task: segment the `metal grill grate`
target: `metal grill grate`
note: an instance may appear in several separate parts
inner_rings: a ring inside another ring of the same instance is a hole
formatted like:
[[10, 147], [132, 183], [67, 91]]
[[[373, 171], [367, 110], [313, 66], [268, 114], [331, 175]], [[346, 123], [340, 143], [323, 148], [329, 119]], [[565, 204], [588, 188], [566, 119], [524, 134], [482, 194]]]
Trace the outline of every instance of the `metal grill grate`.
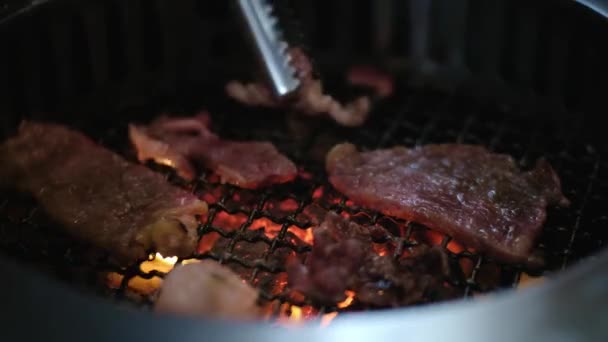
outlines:
[[[210, 204], [210, 212], [198, 229], [202, 241], [193, 259], [211, 258], [227, 265], [260, 290], [261, 296], [268, 304], [268, 314], [279, 316], [288, 314], [291, 306], [304, 307], [304, 316], [337, 311], [366, 309], [354, 301], [351, 306], [313, 307], [306, 297], [289, 292], [285, 270], [285, 259], [294, 256], [304, 258], [310, 250], [311, 222], [308, 212], [318, 206], [338, 212], [363, 225], [381, 224], [393, 235], [386, 241], [375, 241], [376, 251], [400, 256], [404, 248], [420, 244], [437, 244], [446, 249], [458, 274], [447, 282], [465, 298], [502, 288], [517, 286], [525, 273], [538, 276], [544, 272], [556, 271], [602, 248], [608, 237], [602, 229], [608, 221], [608, 214], [603, 206], [608, 194], [608, 163], [602, 161], [603, 151], [584, 141], [569, 120], [547, 120], [542, 114], [482, 101], [462, 95], [407, 88], [392, 99], [378, 105], [370, 121], [364, 128], [353, 130], [299, 120], [280, 113], [253, 110], [245, 116], [241, 109], [225, 103], [209, 103], [215, 131], [227, 138], [272, 140], [278, 148], [287, 153], [301, 168], [300, 177], [293, 183], [259, 191], [244, 190], [218, 183], [213, 175], [203, 174], [192, 184], [183, 184], [168, 171], [168, 178], [198, 194]], [[322, 162], [325, 150], [340, 141], [350, 141], [366, 149], [403, 145], [449, 142], [482, 144], [497, 152], [508, 153], [518, 159], [522, 167], [528, 167], [540, 156], [547, 158], [561, 177], [565, 195], [572, 201], [571, 209], [550, 209], [546, 225], [538, 246], [546, 256], [546, 268], [539, 271], [526, 270], [520, 265], [504, 265], [472, 252], [448, 237], [411, 222], [397, 220], [359, 207], [333, 190], [326, 180]], [[140, 264], [123, 269], [108, 264], [103, 255], [92, 254], [91, 249], [62, 235], [59, 229], [54, 229], [30, 200], [12, 196], [0, 204], [4, 213], [0, 233], [1, 251], [48, 268], [72, 282], [82, 280], [117, 298], [128, 298], [139, 304], [152, 304], [154, 296], [134, 296], [130, 288], [135, 278], [151, 279], [164, 276], [166, 272], [149, 269]], [[103, 143], [114, 148], [125, 149], [123, 130], [114, 128], [101, 138]], [[114, 274], [114, 285], [108, 288], [108, 273]], [[155, 112], [147, 111], [148, 119]]]

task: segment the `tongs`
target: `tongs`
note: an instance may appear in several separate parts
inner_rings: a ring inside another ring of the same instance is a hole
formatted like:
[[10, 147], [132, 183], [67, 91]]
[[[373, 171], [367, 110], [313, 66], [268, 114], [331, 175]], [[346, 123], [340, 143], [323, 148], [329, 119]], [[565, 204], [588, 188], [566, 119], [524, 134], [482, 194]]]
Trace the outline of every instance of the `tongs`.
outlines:
[[267, 0], [237, 0], [239, 12], [244, 20], [245, 26], [253, 42], [262, 63], [264, 70], [275, 96], [280, 98], [285, 97], [297, 90], [300, 84], [300, 80], [296, 76], [296, 70], [291, 64], [291, 57], [288, 50], [289, 47], [284, 38], [283, 32], [279, 27], [279, 21], [272, 3]]

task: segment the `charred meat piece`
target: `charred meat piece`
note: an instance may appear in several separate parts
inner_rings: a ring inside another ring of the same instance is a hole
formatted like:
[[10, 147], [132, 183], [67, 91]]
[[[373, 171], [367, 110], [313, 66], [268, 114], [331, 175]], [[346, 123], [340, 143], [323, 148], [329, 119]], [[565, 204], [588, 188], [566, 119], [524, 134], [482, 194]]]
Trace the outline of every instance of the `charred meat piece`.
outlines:
[[568, 206], [568, 201], [561, 192], [560, 180], [547, 161], [540, 160], [532, 171], [522, 172], [510, 156], [492, 153], [480, 146], [456, 144], [429, 145], [410, 149], [402, 147], [360, 153], [352, 144], [341, 144], [334, 147], [327, 155], [326, 166], [330, 181], [336, 189], [360, 205], [379, 211], [385, 214], [421, 223], [451, 236], [473, 248], [505, 262], [526, 262], [530, 255], [536, 238], [540, 233], [546, 218], [546, 208], [550, 205]]
[[196, 231], [197, 223], [196, 215], [206, 215], [207, 204], [191, 194], [168, 184], [162, 176], [140, 165], [129, 163], [118, 155], [96, 144], [84, 135], [61, 125], [26, 122], [20, 126], [19, 134], [0, 145], [0, 158], [2, 165], [0, 172], [0, 186], [31, 194], [41, 205], [51, 218], [59, 223], [72, 235], [107, 250], [117, 261], [126, 263], [145, 258], [152, 249], [166, 256], [189, 256], [194, 250], [198, 240]]
[[160, 293], [155, 304], [155, 311], [165, 313], [212, 318], [236, 320], [248, 320], [261, 318], [261, 312], [257, 303], [258, 293], [233, 272], [214, 261], [205, 260], [200, 262], [178, 266], [171, 271], [164, 280]]
[[371, 102], [368, 96], [359, 97], [348, 103], [342, 104], [331, 96], [324, 94], [323, 86], [321, 80], [313, 78], [313, 67], [307, 55], [299, 48], [291, 48], [290, 53], [293, 65], [301, 82], [300, 86], [293, 98], [282, 100], [276, 99], [267, 85], [259, 83], [251, 83], [247, 84], [237, 81], [231, 81], [226, 86], [226, 91], [229, 96], [242, 103], [251, 106], [276, 107], [291, 108], [296, 111], [309, 115], [316, 115], [327, 114], [339, 124], [350, 127], [363, 125], [370, 111]]
[[251, 141], [243, 142], [223, 140], [208, 129], [208, 115], [203, 113], [190, 118], [178, 118], [160, 117], [148, 126], [130, 125], [129, 130], [130, 139], [135, 147], [140, 161], [153, 160], [158, 163], [167, 165], [175, 168], [180, 176], [190, 181], [195, 175], [193, 163], [199, 163], [212, 170], [221, 177], [222, 182], [229, 183], [240, 187], [252, 189], [293, 180], [297, 173], [296, 165], [283, 155], [269, 142], [259, 142]]
[[436, 293], [443, 295], [445, 292], [442, 285], [444, 279], [449, 276], [449, 268], [446, 254], [439, 248], [418, 247], [410, 257], [395, 259], [390, 256], [380, 256], [373, 251], [371, 236], [375, 234], [374, 229], [383, 229], [379, 227], [367, 228], [345, 219], [333, 212], [328, 212], [320, 226], [314, 228], [314, 246], [304, 265], [296, 261], [288, 264], [288, 280], [291, 287], [303, 293], [320, 304], [333, 305], [345, 299], [345, 290], [355, 291], [358, 301], [367, 305], [382, 307], [392, 307], [424, 302]]

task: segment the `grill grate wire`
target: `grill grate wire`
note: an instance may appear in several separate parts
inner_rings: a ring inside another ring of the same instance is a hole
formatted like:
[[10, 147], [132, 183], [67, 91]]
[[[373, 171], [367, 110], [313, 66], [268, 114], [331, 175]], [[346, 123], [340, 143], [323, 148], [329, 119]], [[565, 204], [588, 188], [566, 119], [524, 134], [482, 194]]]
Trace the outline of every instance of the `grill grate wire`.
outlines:
[[[311, 247], [300, 239], [314, 228], [306, 212], [315, 205], [344, 214], [363, 225], [381, 224], [392, 234], [389, 241], [373, 241], [397, 258], [406, 248], [422, 244], [440, 244], [447, 252], [458, 276], [445, 281], [465, 297], [473, 297], [499, 289], [517, 286], [523, 273], [539, 275], [559, 270], [603, 247], [607, 238], [600, 228], [607, 220], [601, 204], [608, 194], [608, 165], [599, 158], [603, 152], [582, 141], [575, 131], [567, 131], [570, 136], [558, 136], [556, 131], [534, 122], [523, 120], [515, 113], [519, 108], [504, 108], [499, 104], [488, 104], [462, 95], [408, 88], [377, 107], [369, 124], [359, 130], [347, 130], [328, 125], [294, 145], [293, 131], [283, 127], [285, 120], [276, 119], [259, 122], [252, 113], [245, 118], [236, 109], [220, 104], [221, 111], [211, 110], [216, 131], [225, 137], [247, 139], [254, 137], [269, 139], [296, 161], [302, 170], [301, 175], [294, 183], [257, 191], [240, 189], [219, 183], [213, 175], [204, 173], [193, 183], [185, 184], [168, 171], [168, 179], [193, 191], [209, 202], [210, 209], [197, 230], [202, 240], [213, 237], [215, 243], [185, 259], [213, 259], [231, 268], [260, 291], [260, 297], [268, 304], [273, 316], [285, 315], [285, 306], [312, 307], [311, 314], [370, 309], [355, 303], [347, 308], [331, 307], [317, 307], [306, 298], [291, 292], [286, 285], [285, 254], [305, 258]], [[443, 142], [486, 144], [493, 151], [512, 154], [524, 168], [541, 156], [548, 158], [561, 177], [565, 195], [573, 201], [571, 209], [550, 209], [546, 225], [537, 247], [546, 254], [546, 267], [540, 271], [528, 270], [520, 265], [503, 265], [459, 245], [449, 237], [413, 223], [395, 219], [358, 207], [332, 189], [322, 170], [323, 164], [301, 151], [304, 145], [312, 151], [322, 136], [332, 136], [331, 143], [347, 140], [367, 149], [404, 145], [409, 146]], [[155, 270], [144, 272], [140, 263], [123, 268], [108, 263], [105, 256], [88, 257], [89, 247], [66, 237], [45, 220], [41, 210], [27, 200], [12, 196], [2, 202], [3, 219], [0, 228], [0, 251], [37, 264], [44, 264], [73, 283], [73, 268], [84, 269], [86, 282], [117, 299], [127, 299], [136, 304], [150, 307], [155, 297], [134, 295], [129, 288], [130, 281], [136, 277], [148, 279], [165, 277], [166, 273]], [[112, 289], [100, 285], [100, 274], [115, 272], [122, 276], [119, 287]], [[15, 207], [20, 214], [10, 213]]]

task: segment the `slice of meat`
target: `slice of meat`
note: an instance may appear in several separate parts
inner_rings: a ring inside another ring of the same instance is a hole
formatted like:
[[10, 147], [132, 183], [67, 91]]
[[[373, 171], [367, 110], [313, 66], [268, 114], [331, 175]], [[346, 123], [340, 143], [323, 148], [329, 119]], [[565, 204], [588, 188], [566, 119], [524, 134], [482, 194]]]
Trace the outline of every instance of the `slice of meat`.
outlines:
[[422, 247], [416, 249], [411, 257], [395, 259], [389, 256], [380, 256], [374, 252], [372, 242], [373, 229], [383, 229], [379, 227], [366, 228], [348, 220], [333, 212], [328, 212], [320, 226], [313, 228], [314, 242], [312, 251], [303, 265], [297, 261], [289, 263], [287, 268], [289, 285], [294, 289], [302, 292], [314, 301], [324, 305], [335, 305], [346, 298], [345, 291], [350, 290], [355, 293], [358, 301], [367, 305], [382, 307], [399, 306], [423, 302], [429, 299], [433, 293], [445, 293], [442, 285], [444, 278], [448, 277], [449, 271], [447, 256], [441, 249]]
[[526, 262], [546, 219], [546, 209], [548, 205], [568, 206], [568, 201], [562, 194], [559, 178], [547, 162], [542, 159], [532, 171], [520, 172], [511, 156], [492, 153], [480, 146], [457, 144], [430, 145], [409, 149], [402, 147], [360, 153], [353, 144], [341, 144], [334, 147], [327, 155], [326, 166], [330, 181], [336, 189], [360, 205], [374, 209], [386, 214], [420, 223], [449, 235], [486, 254], [506, 262]]
[[248, 320], [261, 318], [261, 312], [257, 302], [258, 295], [257, 291], [248, 285], [239, 277], [228, 269], [214, 261], [204, 260], [200, 262], [179, 266], [173, 269], [164, 280], [159, 295], [155, 304], [155, 311], [164, 313], [235, 320]]
[[117, 261], [126, 263], [139, 259], [145, 259], [150, 251], [154, 250], [166, 256], [189, 256], [194, 250], [198, 240], [196, 230], [198, 224], [195, 215], [205, 215], [207, 210], [207, 204], [188, 192], [168, 184], [163, 177], [140, 165], [129, 163], [118, 155], [96, 144], [84, 135], [61, 125], [26, 122], [20, 126], [18, 135], [0, 145], [0, 186], [31, 194], [41, 205], [51, 218], [59, 223], [72, 235], [109, 251]]
[[189, 180], [193, 179], [195, 175], [194, 163], [202, 164], [220, 176], [222, 181], [244, 188], [252, 189], [269, 185], [283, 183], [293, 180], [297, 174], [296, 166], [288, 158], [283, 155], [269, 142], [257, 142], [253, 141], [243, 142], [223, 140], [208, 130], [208, 115], [204, 113], [188, 118], [178, 118], [160, 117], [147, 127], [131, 124], [129, 128], [130, 139], [135, 147], [140, 161], [153, 160], [160, 164], [168, 165], [175, 168], [180, 176]]
[[366, 121], [371, 105], [371, 100], [366, 96], [361, 96], [350, 102], [342, 104], [331, 96], [324, 94], [323, 86], [321, 80], [313, 78], [311, 61], [300, 48], [292, 48], [289, 52], [292, 58], [292, 63], [301, 82], [300, 86], [292, 98], [284, 100], [276, 99], [266, 84], [256, 83], [243, 83], [239, 81], [231, 81], [226, 86], [226, 93], [234, 99], [244, 104], [251, 106], [277, 107], [290, 108], [308, 115], [316, 115], [327, 114], [339, 124], [350, 127], [362, 125]]

